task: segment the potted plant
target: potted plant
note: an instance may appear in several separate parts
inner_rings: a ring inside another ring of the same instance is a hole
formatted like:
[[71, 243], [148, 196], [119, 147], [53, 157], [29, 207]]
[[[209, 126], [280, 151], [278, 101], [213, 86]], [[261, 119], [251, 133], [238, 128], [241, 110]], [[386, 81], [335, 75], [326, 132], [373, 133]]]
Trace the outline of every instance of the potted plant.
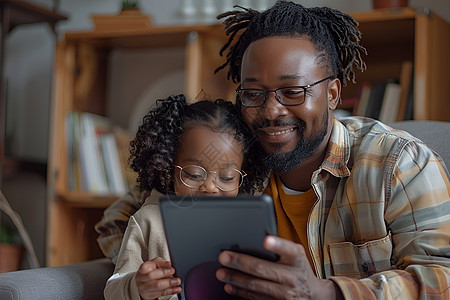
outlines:
[[0, 273], [8, 272], [13, 271], [19, 270], [22, 260], [24, 252], [24, 248], [19, 240], [19, 236], [17, 232], [13, 227], [8, 224], [0, 224]]
[[138, 1], [127, 0], [123, 0], [122, 3], [121, 13], [131, 12], [139, 12]]
[[[12, 208], [0, 189], [0, 273], [18, 270], [20, 268], [25, 250], [30, 254], [30, 266], [36, 268], [40, 266], [36, 256], [33, 245], [28, 233], [25, 228], [19, 215]], [[2, 219], [3, 213], [8, 217], [11, 223], [7, 222]]]

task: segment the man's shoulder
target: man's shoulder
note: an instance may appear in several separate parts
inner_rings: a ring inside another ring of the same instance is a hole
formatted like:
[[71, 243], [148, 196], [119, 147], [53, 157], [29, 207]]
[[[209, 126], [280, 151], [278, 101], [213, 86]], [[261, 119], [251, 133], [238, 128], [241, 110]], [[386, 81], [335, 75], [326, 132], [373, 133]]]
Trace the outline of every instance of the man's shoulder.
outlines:
[[401, 156], [405, 149], [413, 149], [413, 152], [417, 152], [426, 153], [431, 155], [431, 150], [419, 139], [404, 131], [395, 129], [379, 121], [363, 117], [347, 117], [340, 120], [341, 131], [346, 131], [344, 144], [349, 154], [349, 166], [357, 162], [362, 163], [367, 160], [374, 161], [386, 162], [388, 156], [390, 162], [395, 163]]
[[421, 140], [404, 131], [395, 129], [377, 120], [372, 119], [365, 117], [347, 117], [339, 120], [348, 132], [350, 138], [360, 143], [369, 142], [386, 143], [390, 144], [397, 140], [400, 140], [404, 143], [409, 142], [409, 141], [422, 143]]

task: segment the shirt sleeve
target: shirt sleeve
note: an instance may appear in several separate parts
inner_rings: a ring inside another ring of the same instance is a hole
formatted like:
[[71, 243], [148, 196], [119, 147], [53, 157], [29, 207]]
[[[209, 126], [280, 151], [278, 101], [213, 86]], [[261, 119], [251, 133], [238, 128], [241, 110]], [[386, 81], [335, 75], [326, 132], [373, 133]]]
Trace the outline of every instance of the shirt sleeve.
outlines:
[[392, 236], [393, 250], [391, 261], [391, 270], [377, 273], [367, 278], [359, 280], [346, 277], [330, 277], [340, 287], [345, 299], [450, 299], [449, 289], [450, 280], [450, 187], [448, 171], [441, 158], [424, 145], [417, 142], [409, 142], [397, 158], [393, 158], [395, 162], [391, 178], [385, 178], [386, 195], [385, 222]]
[[[143, 262], [157, 257], [161, 257], [166, 260], [170, 259], [159, 214], [158, 206], [150, 204], [145, 204], [137, 213], [130, 217], [129, 223], [126, 229], [113, 275], [108, 280], [104, 292], [105, 299], [141, 300], [137, 287], [135, 278], [137, 271]], [[172, 296], [165, 296], [157, 298], [161, 300], [169, 299]]]
[[144, 240], [143, 234], [139, 225], [135, 220], [133, 216], [131, 216], [129, 222], [128, 228], [126, 229], [124, 241], [113, 275], [108, 280], [104, 292], [105, 299], [122, 299], [130, 300], [134, 299], [139, 300], [140, 296], [136, 284], [135, 278], [137, 270], [143, 262], [142, 255], [139, 254], [146, 253], [146, 244]]
[[145, 200], [148, 194], [140, 192], [137, 187], [133, 187], [129, 192], [106, 209], [100, 222], [95, 225], [95, 229], [99, 235], [97, 239], [100, 248], [105, 256], [111, 259], [114, 264], [116, 263], [122, 240], [125, 231], [130, 217], [132, 215], [141, 207]]

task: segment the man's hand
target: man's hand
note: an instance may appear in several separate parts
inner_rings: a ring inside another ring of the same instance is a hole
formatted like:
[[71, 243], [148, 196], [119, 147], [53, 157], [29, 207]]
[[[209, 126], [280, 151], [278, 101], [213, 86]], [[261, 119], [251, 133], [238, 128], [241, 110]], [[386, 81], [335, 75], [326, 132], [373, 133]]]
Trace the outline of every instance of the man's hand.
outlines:
[[144, 262], [137, 271], [136, 278], [136, 283], [141, 299], [147, 300], [148, 299], [155, 299], [161, 296], [176, 294], [181, 292], [181, 279], [179, 278], [173, 277], [175, 270], [172, 266], [170, 261], [167, 261], [162, 258], [158, 257], [157, 258]]
[[221, 281], [225, 283], [225, 291], [230, 294], [238, 296], [245, 299], [336, 299], [343, 298], [336, 284], [330, 280], [321, 279], [316, 277], [312, 269], [306, 256], [304, 248], [299, 244], [274, 236], [267, 236], [264, 241], [264, 248], [279, 255], [280, 257], [279, 261], [275, 262], [266, 261], [255, 257], [230, 251], [223, 251], [219, 256], [219, 262], [228, 269], [224, 268], [218, 269], [215, 276]]

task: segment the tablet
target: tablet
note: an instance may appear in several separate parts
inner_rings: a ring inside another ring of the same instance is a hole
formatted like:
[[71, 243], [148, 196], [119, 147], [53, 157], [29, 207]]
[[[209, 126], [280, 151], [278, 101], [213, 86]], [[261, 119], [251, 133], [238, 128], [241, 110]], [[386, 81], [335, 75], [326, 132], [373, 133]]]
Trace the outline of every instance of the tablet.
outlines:
[[187, 300], [218, 299], [235, 299], [224, 292], [222, 283], [216, 279], [215, 272], [220, 266], [217, 260], [221, 251], [227, 249], [252, 255], [273, 261], [277, 260], [277, 256], [263, 248], [263, 241], [267, 234], [277, 235], [276, 221], [272, 198], [268, 195], [256, 196], [219, 197], [207, 196], [185, 196], [165, 195], [158, 200], [172, 264], [176, 271], [176, 276], [181, 278], [183, 291], [179, 296], [179, 299]]

